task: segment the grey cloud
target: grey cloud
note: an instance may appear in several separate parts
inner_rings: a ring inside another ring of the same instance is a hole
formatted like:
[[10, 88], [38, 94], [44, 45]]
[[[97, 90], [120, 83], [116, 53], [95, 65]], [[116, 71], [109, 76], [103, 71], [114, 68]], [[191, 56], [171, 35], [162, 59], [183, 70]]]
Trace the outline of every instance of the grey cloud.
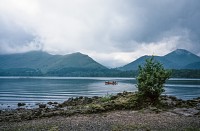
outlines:
[[[26, 50], [23, 50], [24, 47], [27, 47], [27, 50], [32, 50], [31, 48], [29, 49], [28, 48], [28, 47], [32, 47], [34, 46], [30, 46], [31, 43], [32, 45], [36, 38], [34, 35], [29, 32], [28, 32], [20, 26], [15, 23], [14, 22], [7, 19], [2, 19], [0, 16], [0, 53], [2, 54], [6, 53], [10, 53], [21, 52], [26, 51]], [[35, 46], [39, 46], [36, 44], [35, 42]], [[22, 50], [20, 51], [20, 47]]]
[[130, 25], [130, 30], [126, 30], [128, 31], [123, 34], [122, 33], [123, 38], [127, 38], [128, 41], [133, 40], [139, 43], [143, 42], [147, 43], [151, 42], [158, 41], [163, 38], [163, 35], [171, 30], [175, 28], [181, 28], [185, 29], [190, 30], [190, 34], [194, 36], [190, 38], [195, 40], [195, 37], [200, 35], [200, 30], [198, 22], [200, 19], [200, 1], [196, 1], [180, 0], [176, 1], [172, 0], [162, 1], [158, 0], [150, 1], [146, 0], [148, 1], [129, 1], [129, 5], [129, 9], [125, 13], [126, 16], [130, 18], [130, 22], [135, 20], [134, 19], [135, 15], [133, 14], [132, 16], [132, 13], [137, 12], [136, 16], [137, 22], [138, 20], [137, 27], [134, 31], [134, 25]]
[[[23, 50], [38, 49], [42, 49], [49, 52], [58, 53], [56, 54], [63, 53], [63, 54], [80, 51], [87, 54], [90, 53], [95, 57], [102, 63], [106, 63], [114, 57], [118, 53], [126, 54], [126, 60], [129, 61], [129, 52], [135, 58], [145, 54], [143, 53], [152, 53], [152, 50], [156, 49], [163, 50], [158, 53], [169, 52], [177, 48], [184, 48], [200, 55], [200, 30], [199, 26], [200, 16], [200, 0], [126, 0], [84, 0], [86, 1], [78, 0], [71, 1], [59, 0], [55, 1], [47, 0], [39, 1], [41, 0], [20, 1], [24, 4], [19, 5], [10, 0], [6, 3], [0, 1], [0, 4], [4, 4], [0, 9], [0, 15], [5, 16], [0, 19], [0, 52], [3, 53], [7, 48], [7, 53], [11, 50], [13, 53], [15, 48], [19, 51], [21, 46]], [[120, 61], [121, 57], [117, 57], [116, 65], [122, 64], [125, 61]], [[111, 53], [114, 55], [106, 60], [103, 56]], [[145, 46], [152, 49], [147, 50]], [[164, 48], [166, 49], [160, 49], [160, 47]]]

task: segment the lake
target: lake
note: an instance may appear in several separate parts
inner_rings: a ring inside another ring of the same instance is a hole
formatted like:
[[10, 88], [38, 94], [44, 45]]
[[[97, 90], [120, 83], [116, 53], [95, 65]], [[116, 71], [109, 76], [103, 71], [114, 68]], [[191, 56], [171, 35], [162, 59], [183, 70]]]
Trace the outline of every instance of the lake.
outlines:
[[[89, 97], [96, 96], [104, 96], [108, 94], [110, 95], [125, 91], [137, 91], [135, 78], [107, 78], [99, 77], [101, 78], [95, 77], [0, 77], [0, 109], [5, 108], [16, 108], [18, 102], [24, 102], [31, 106], [35, 105], [37, 103], [46, 103], [50, 101], [57, 102], [62, 102], [71, 97], [85, 96]], [[165, 92], [162, 94], [172, 95], [185, 100], [194, 98], [200, 96], [200, 79], [169, 79], [165, 85]], [[116, 81], [119, 83], [116, 85], [105, 85], [105, 81]]]

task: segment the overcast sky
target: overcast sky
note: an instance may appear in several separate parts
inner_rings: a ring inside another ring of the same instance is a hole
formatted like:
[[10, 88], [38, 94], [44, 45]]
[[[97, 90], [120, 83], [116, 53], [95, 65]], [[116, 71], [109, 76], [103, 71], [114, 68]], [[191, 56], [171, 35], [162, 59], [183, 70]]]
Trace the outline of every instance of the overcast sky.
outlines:
[[46, 51], [52, 54], [67, 54], [75, 52], [79, 52], [87, 54], [100, 63], [107, 66], [112, 67], [121, 66], [130, 62], [143, 55], [164, 55], [178, 48], [186, 49], [196, 54], [200, 55], [200, 0], [0, 0], [0, 54], [11, 53], [24, 52], [32, 50], [41, 50]]

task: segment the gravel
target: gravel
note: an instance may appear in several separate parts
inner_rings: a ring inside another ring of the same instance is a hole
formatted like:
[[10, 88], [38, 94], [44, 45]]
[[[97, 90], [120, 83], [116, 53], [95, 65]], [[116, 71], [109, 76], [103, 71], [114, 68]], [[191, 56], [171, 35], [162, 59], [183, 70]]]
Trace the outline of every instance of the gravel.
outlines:
[[0, 122], [0, 130], [5, 130], [36, 131], [47, 131], [45, 130], [52, 131], [88, 131], [107, 131], [114, 130], [118, 131], [137, 130], [200, 130], [200, 116], [194, 116], [190, 117], [173, 113], [169, 111], [164, 111], [157, 113], [148, 110], [132, 111], [128, 110], [126, 111], [115, 111], [104, 113], [93, 114], [81, 115], [76, 115], [68, 117], [64, 116], [56, 116], [48, 118], [43, 118], [32, 120], [17, 122]]

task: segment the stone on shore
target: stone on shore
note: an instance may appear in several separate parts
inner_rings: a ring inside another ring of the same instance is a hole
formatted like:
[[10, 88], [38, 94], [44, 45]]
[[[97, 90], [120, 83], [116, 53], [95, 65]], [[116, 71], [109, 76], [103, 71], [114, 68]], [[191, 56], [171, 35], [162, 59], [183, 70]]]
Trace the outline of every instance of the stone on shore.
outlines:
[[45, 108], [46, 106], [46, 104], [39, 104], [39, 108]]
[[18, 103], [19, 108], [21, 106], [25, 106], [27, 104], [23, 103]]
[[181, 115], [188, 116], [192, 116], [197, 115], [200, 111], [196, 109], [192, 108], [177, 108], [172, 111], [175, 113]]
[[[36, 103], [36, 105], [40, 108], [28, 109], [24, 108], [20, 108], [15, 110], [11, 110], [3, 111], [0, 114], [0, 121], [15, 121], [28, 120], [40, 118], [44, 117], [61, 116], [59, 115], [66, 116], [70, 116], [76, 114], [85, 114], [105, 112], [117, 110], [140, 110], [142, 111], [146, 110], [152, 113], [162, 113], [166, 111], [177, 115], [178, 116], [190, 117], [195, 117], [200, 115], [200, 99], [196, 98], [191, 100], [185, 100], [177, 99], [176, 97], [168, 96], [161, 96], [160, 101], [160, 102], [155, 105], [151, 103], [151, 102], [147, 100], [142, 103], [138, 103], [137, 100], [137, 96], [135, 93], [129, 92], [122, 92], [124, 93], [119, 93], [116, 95], [111, 95], [103, 97], [91, 97], [93, 98], [85, 97], [69, 98], [69, 99], [62, 103], [52, 102], [48, 102], [48, 104]], [[50, 105], [51, 108], [46, 108]], [[21, 103], [18, 105], [22, 105]]]

